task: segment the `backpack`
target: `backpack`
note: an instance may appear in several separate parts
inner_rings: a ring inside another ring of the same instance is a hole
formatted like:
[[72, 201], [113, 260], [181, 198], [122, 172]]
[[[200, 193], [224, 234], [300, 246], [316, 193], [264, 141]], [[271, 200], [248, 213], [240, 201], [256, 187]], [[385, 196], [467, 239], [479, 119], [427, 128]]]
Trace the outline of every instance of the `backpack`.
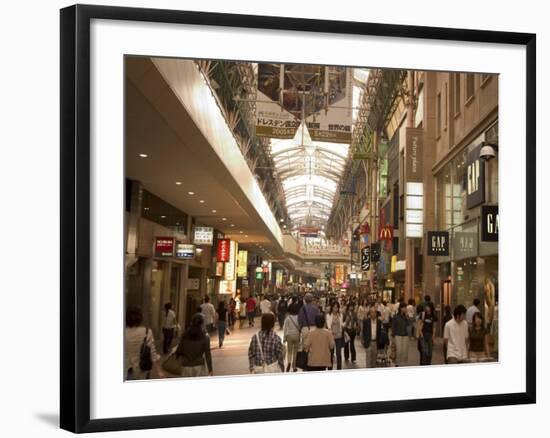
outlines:
[[145, 336], [142, 342], [140, 349], [139, 367], [143, 371], [150, 371], [153, 365], [151, 357], [151, 348], [146, 344], [148, 332], [148, 328], [146, 328]]

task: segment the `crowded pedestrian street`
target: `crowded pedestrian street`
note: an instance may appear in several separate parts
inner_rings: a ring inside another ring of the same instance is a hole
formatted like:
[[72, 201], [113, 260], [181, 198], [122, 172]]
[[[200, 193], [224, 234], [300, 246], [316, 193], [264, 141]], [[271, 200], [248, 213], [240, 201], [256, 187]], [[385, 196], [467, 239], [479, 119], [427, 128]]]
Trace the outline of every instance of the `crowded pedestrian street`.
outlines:
[[499, 361], [498, 150], [498, 77], [491, 74], [387, 69], [321, 65], [126, 56], [125, 61], [125, 256], [124, 299], [126, 315], [124, 376], [129, 380], [168, 378], [204, 378], [231, 375], [344, 371], [421, 366], [448, 366]]

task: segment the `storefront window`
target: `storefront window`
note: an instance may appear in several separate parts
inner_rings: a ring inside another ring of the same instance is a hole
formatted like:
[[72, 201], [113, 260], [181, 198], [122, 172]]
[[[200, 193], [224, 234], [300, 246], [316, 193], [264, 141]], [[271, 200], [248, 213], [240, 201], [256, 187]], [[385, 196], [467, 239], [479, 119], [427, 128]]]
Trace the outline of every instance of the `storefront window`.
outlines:
[[465, 177], [465, 164], [466, 152], [464, 151], [446, 165], [439, 173], [436, 179], [437, 218], [439, 229], [444, 230], [452, 228], [457, 225], [461, 224], [464, 220], [466, 207], [466, 193], [464, 185]]

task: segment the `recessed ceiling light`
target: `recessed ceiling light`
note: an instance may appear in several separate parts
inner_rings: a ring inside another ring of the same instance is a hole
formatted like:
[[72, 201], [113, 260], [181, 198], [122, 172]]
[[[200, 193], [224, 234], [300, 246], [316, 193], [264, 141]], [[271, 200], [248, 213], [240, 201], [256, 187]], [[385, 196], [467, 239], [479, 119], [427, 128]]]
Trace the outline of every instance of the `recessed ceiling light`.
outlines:
[[226, 221], [228, 219], [224, 217], [223, 216], [222, 221]]
[[244, 236], [247, 238], [250, 236], [246, 235]]
[[213, 213], [216, 213], [218, 211], [214, 209], [210, 211]]
[[167, 217], [164, 215], [159, 216], [163, 219], [164, 219]]
[[141, 158], [148, 158], [148, 154], [142, 153], [140, 153], [139, 156]]
[[243, 233], [242, 229], [241, 231], [239, 231], [240, 234], [244, 234]]
[[230, 227], [234, 227], [235, 225], [234, 224], [230, 224]]
[[193, 195], [196, 193], [192, 191], [190, 191], [189, 190], [188, 195]]
[[202, 200], [198, 201], [202, 204], [205, 203], [205, 200], [200, 199]]
[[281, 218], [280, 221], [281, 223], [284, 222], [284, 218]]
[[180, 181], [176, 181], [176, 183], [174, 184], [178, 185], [182, 185], [182, 182]]

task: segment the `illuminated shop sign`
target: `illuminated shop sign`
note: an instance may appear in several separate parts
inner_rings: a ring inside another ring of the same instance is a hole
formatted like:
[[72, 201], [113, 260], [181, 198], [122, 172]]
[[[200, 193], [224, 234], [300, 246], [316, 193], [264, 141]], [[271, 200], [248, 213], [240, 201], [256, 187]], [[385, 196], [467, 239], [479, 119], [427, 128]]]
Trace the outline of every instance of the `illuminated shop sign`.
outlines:
[[193, 259], [195, 255], [195, 245], [189, 244], [178, 243], [176, 247], [176, 258], [185, 259]]
[[229, 260], [230, 244], [230, 239], [220, 239], [222, 240], [218, 240], [217, 249], [217, 257], [216, 257], [218, 262], [226, 262]]
[[405, 162], [406, 177], [405, 210], [405, 234], [407, 238], [419, 238], [423, 237], [423, 148], [423, 129], [419, 128], [407, 128], [406, 133]]
[[155, 257], [172, 257], [174, 252], [174, 246], [175, 242], [174, 238], [170, 237], [157, 237], [155, 240]]
[[240, 277], [246, 277], [247, 275], [248, 252], [248, 251], [244, 250], [240, 250], [238, 251], [237, 262], [237, 276]]
[[477, 256], [478, 252], [478, 236], [476, 232], [455, 232], [453, 238], [453, 245], [454, 259], [460, 259], [473, 257]]
[[481, 212], [482, 216], [482, 225], [481, 240], [485, 242], [498, 242], [499, 224], [499, 219], [498, 206], [482, 206]]
[[431, 231], [427, 233], [427, 256], [449, 256], [449, 233], [441, 231]]
[[196, 245], [212, 245], [214, 232], [213, 227], [208, 227], [198, 226], [194, 228], [193, 243]]
[[225, 265], [225, 272], [224, 279], [228, 281], [235, 280], [236, 268], [236, 257], [238, 249], [238, 244], [234, 241], [230, 241], [229, 250], [229, 258]]

